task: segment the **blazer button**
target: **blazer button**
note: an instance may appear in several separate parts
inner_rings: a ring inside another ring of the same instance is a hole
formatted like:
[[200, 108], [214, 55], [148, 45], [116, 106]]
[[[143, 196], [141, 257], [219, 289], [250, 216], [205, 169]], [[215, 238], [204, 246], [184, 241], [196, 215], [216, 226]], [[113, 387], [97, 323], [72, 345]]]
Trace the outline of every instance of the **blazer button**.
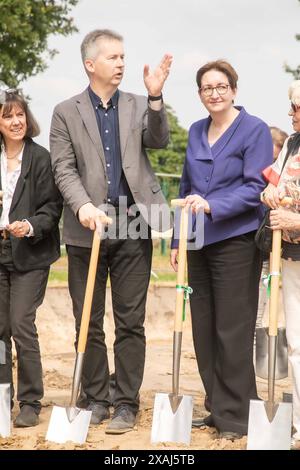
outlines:
[[209, 181], [209, 177], [207, 175], [205, 178], [206, 183], [207, 182]]

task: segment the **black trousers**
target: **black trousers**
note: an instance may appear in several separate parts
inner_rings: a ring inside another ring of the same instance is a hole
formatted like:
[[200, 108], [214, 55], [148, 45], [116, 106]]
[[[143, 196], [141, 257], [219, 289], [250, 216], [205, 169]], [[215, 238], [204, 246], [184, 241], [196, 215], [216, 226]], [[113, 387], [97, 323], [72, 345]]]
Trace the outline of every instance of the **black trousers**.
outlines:
[[0, 253], [0, 338], [5, 342], [6, 350], [6, 365], [0, 365], [0, 383], [12, 383], [12, 397], [14, 393], [12, 373], [12, 347], [11, 336], [14, 341], [17, 354], [17, 397], [21, 407], [25, 404], [33, 405], [38, 413], [41, 407], [40, 400], [43, 396], [42, 369], [38, 336], [35, 324], [36, 311], [43, 301], [47, 284], [49, 269], [35, 270], [21, 273], [14, 269], [11, 257], [11, 250], [8, 246], [5, 255], [5, 261], [2, 265]]
[[257, 393], [253, 360], [253, 348], [258, 299], [258, 292], [261, 268], [261, 256], [254, 243], [254, 231], [246, 234], [206, 246], [200, 250], [188, 252], [188, 270], [189, 284], [193, 289], [193, 293], [190, 298], [191, 303], [193, 338], [197, 361], [199, 370], [211, 408], [211, 412], [215, 425], [219, 431], [232, 431], [247, 434], [249, 406], [250, 399], [257, 399]]
[[[109, 371], [103, 324], [105, 309], [105, 296], [108, 273], [110, 278], [115, 329], [114, 356], [116, 386], [113, 404], [115, 408], [121, 404], [127, 404], [137, 411], [139, 406], [139, 391], [143, 378], [145, 358], [145, 340], [144, 327], [146, 298], [150, 278], [152, 254], [152, 241], [150, 237], [146, 239], [106, 239], [101, 241], [100, 257], [98, 265], [86, 351], [84, 360], [82, 380], [82, 390], [88, 401], [92, 400], [108, 406], [110, 402], [109, 397]], [[69, 265], [69, 287], [72, 300], [76, 326], [76, 347], [78, 339], [91, 249], [78, 247], [67, 245]]]

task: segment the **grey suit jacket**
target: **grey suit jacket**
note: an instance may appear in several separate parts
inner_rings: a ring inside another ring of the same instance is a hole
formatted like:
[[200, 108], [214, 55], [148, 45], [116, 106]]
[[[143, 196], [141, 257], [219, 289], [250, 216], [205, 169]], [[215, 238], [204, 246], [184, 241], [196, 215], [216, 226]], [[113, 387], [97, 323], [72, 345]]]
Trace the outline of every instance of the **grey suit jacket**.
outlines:
[[[87, 202], [91, 202], [97, 207], [106, 203], [107, 193], [107, 180], [105, 156], [97, 124], [95, 113], [87, 89], [84, 92], [61, 103], [55, 107], [52, 119], [50, 135], [50, 148], [52, 165], [55, 181], [64, 199], [64, 214], [63, 241], [68, 244], [87, 247], [91, 247], [92, 235], [90, 230], [83, 227], [78, 221], [77, 214], [80, 207]], [[154, 111], [149, 108], [146, 97], [120, 91], [118, 107], [119, 113], [119, 124], [122, 167], [131, 191], [136, 203], [144, 205], [149, 212], [154, 205], [166, 208], [166, 202], [148, 159], [145, 148], [163, 148], [167, 146], [169, 138], [169, 131], [166, 112], [164, 107], [159, 111]], [[165, 224], [161, 227], [161, 217], [158, 212], [152, 210], [152, 217], [147, 222], [156, 230], [170, 228]]]

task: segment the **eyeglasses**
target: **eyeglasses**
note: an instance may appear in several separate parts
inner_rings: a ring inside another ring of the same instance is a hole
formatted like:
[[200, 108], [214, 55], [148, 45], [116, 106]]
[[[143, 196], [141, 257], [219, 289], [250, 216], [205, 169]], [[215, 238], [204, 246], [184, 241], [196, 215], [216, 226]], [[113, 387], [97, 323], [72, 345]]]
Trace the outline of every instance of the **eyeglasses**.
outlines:
[[296, 113], [300, 108], [300, 106], [298, 106], [291, 102], [291, 108], [294, 113]]
[[215, 87], [207, 86], [200, 88], [200, 92], [205, 96], [207, 97], [212, 96], [213, 92], [213, 90], [216, 90], [219, 95], [224, 95], [227, 93], [228, 89], [231, 86], [228, 84], [220, 84]]

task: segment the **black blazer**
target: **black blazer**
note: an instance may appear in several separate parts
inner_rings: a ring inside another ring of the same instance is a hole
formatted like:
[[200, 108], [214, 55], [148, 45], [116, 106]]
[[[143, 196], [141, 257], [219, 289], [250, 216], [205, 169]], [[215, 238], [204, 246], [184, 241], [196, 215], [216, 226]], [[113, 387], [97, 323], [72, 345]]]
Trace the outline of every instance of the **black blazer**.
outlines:
[[[22, 161], [21, 172], [13, 197], [9, 215], [9, 219], [10, 223], [19, 220], [27, 219], [31, 224], [34, 230], [34, 236], [30, 237], [18, 238], [11, 236], [12, 254], [14, 264], [17, 270], [24, 272], [30, 270], [47, 268], [52, 263], [60, 257], [60, 239], [58, 225], [61, 216], [62, 208], [62, 198], [55, 184], [51, 168], [50, 155], [48, 151], [43, 147], [37, 144], [31, 139], [27, 138], [25, 144]], [[0, 216], [2, 211], [2, 206], [0, 206]], [[1, 177], [0, 179], [0, 189], [1, 187]]]

